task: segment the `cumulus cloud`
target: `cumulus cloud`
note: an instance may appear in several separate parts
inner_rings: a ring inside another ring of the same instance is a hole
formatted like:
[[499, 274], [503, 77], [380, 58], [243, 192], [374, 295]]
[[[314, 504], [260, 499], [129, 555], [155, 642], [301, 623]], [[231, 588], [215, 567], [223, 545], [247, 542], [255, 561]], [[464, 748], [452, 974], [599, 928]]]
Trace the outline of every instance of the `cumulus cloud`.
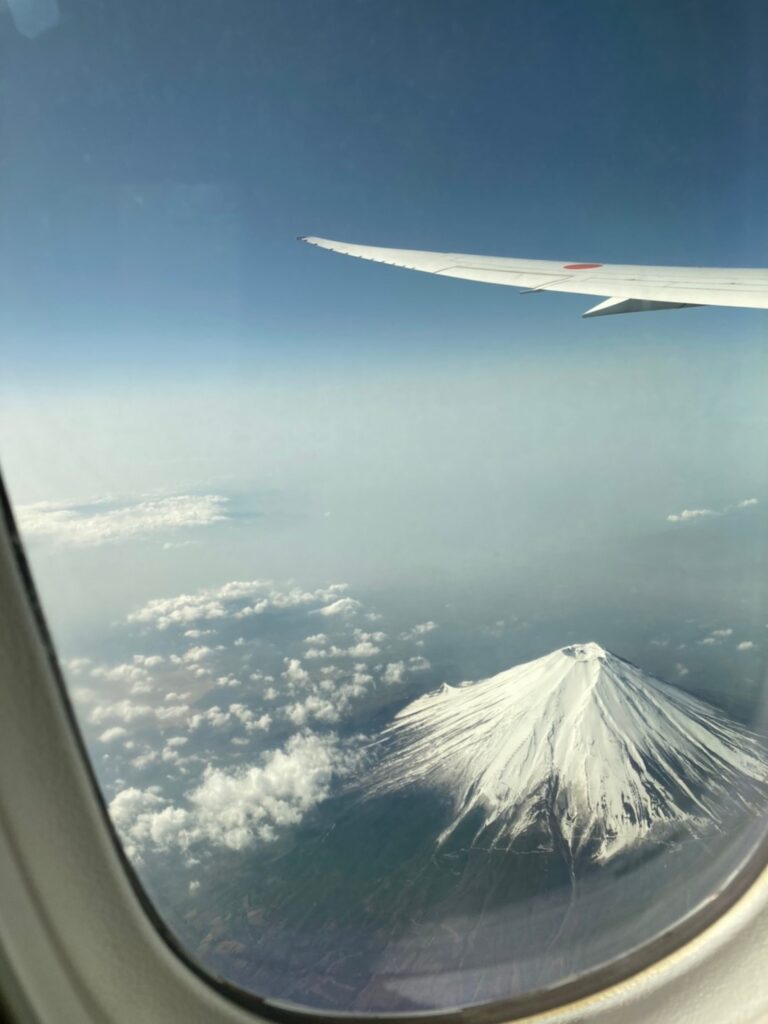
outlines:
[[151, 719], [155, 713], [155, 709], [151, 705], [134, 703], [127, 698], [116, 702], [101, 704], [94, 708], [89, 717], [91, 723], [97, 725], [111, 721], [119, 721], [125, 723], [131, 723], [141, 719]]
[[[195, 622], [216, 620], [228, 618], [243, 619], [263, 614], [269, 610], [283, 610], [320, 605], [337, 597], [339, 585], [308, 591], [298, 588], [283, 590], [274, 586], [271, 581], [253, 580], [249, 581], [233, 581], [216, 588], [202, 589], [193, 594], [184, 594], [173, 597], [152, 599], [145, 605], [128, 616], [128, 622], [149, 624], [162, 631], [173, 625], [187, 625]], [[200, 636], [202, 632], [186, 630], [185, 635]], [[348, 598], [341, 598], [334, 603], [352, 600]], [[327, 606], [317, 610], [327, 614]]]
[[382, 675], [383, 682], [388, 685], [395, 685], [402, 682], [405, 674], [406, 668], [404, 660], [403, 661], [393, 662], [387, 664]]
[[295, 725], [302, 726], [311, 720], [327, 723], [336, 723], [349, 710], [353, 701], [365, 695], [374, 682], [374, 678], [369, 672], [364, 661], [351, 667], [325, 666], [321, 669], [319, 681], [314, 681], [309, 678], [301, 683], [304, 694], [301, 698], [289, 704], [282, 709], [283, 714]]
[[305, 643], [319, 646], [309, 646], [305, 652], [305, 657], [309, 660], [327, 659], [341, 657], [365, 658], [374, 657], [381, 652], [381, 645], [386, 639], [386, 634], [382, 632], [366, 632], [360, 629], [355, 629], [353, 633], [353, 641], [349, 647], [341, 647], [331, 642], [325, 634], [316, 634], [305, 639]]
[[696, 509], [685, 509], [678, 513], [670, 513], [666, 518], [668, 522], [678, 523], [685, 522], [707, 517], [718, 517], [747, 508], [755, 506], [759, 503], [757, 498], [748, 498], [727, 506], [722, 509], [718, 510], [706, 508]]
[[76, 657], [68, 660], [64, 663], [67, 671], [74, 674], [81, 674], [87, 670], [92, 663], [90, 658], [84, 657]]
[[420, 672], [429, 670], [432, 664], [425, 658], [421, 656], [410, 657], [407, 663], [402, 660], [388, 663], [385, 668], [382, 674], [382, 681], [388, 685], [395, 685], [402, 682], [407, 672]]
[[380, 653], [380, 648], [373, 642], [369, 640], [359, 640], [348, 649], [347, 653], [349, 656], [366, 658], [375, 656]]
[[291, 686], [303, 686], [309, 682], [309, 673], [303, 668], [300, 660], [295, 658], [291, 659], [285, 658], [286, 667], [282, 674], [283, 679]]
[[203, 645], [199, 645], [189, 649], [180, 656], [180, 661], [186, 664], [195, 664], [207, 658], [213, 653], [210, 647]]
[[119, 726], [115, 726], [104, 731], [98, 738], [100, 743], [110, 743], [128, 736], [127, 730], [123, 727]]
[[410, 657], [408, 664], [408, 669], [411, 671], [417, 671], [417, 672], [429, 670], [431, 667], [429, 660], [421, 656]]
[[285, 708], [286, 717], [296, 726], [305, 726], [310, 719], [314, 719], [318, 721], [334, 723], [338, 721], [342, 712], [341, 702], [337, 703], [327, 698], [312, 694], [302, 701], [289, 705]]
[[299, 823], [306, 813], [329, 795], [334, 780], [347, 777], [360, 767], [361, 755], [342, 745], [335, 734], [300, 733], [292, 737], [282, 748], [266, 754], [261, 764], [231, 771], [208, 767], [199, 785], [188, 793], [184, 806], [175, 806], [151, 789], [127, 788], [116, 795], [109, 805], [110, 813], [131, 857], [138, 860], [148, 848], [185, 850], [194, 844], [203, 842], [236, 850], [274, 839], [279, 829]]
[[345, 649], [332, 644], [326, 647], [309, 647], [305, 652], [305, 658], [309, 660], [313, 660], [333, 658], [346, 655]]
[[131, 684], [138, 682], [144, 682], [148, 680], [149, 676], [145, 667], [134, 662], [129, 663], [122, 663], [112, 666], [95, 666], [91, 671], [91, 677], [100, 678], [112, 682]]
[[[258, 579], [229, 581], [223, 585], [152, 600], [132, 611], [123, 628], [134, 636], [140, 652], [115, 665], [78, 661], [79, 680], [89, 676], [102, 692], [89, 694], [84, 709], [90, 743], [99, 750], [99, 761], [111, 793], [128, 794], [117, 806], [134, 849], [179, 847], [199, 840], [202, 834], [195, 794], [208, 780], [241, 770], [232, 766], [291, 735], [303, 736], [309, 727], [322, 742], [364, 702], [381, 703], [378, 688], [402, 683], [431, 667], [419, 652], [423, 638], [436, 627], [429, 620], [393, 637], [368, 620], [367, 609], [340, 584], [310, 590]], [[233, 638], [244, 638], [251, 661], [258, 659], [258, 671], [243, 668], [243, 646], [233, 647]], [[162, 790], [147, 785], [160, 781], [173, 784], [173, 793], [186, 792], [185, 800], [164, 798]], [[262, 839], [278, 826], [273, 820], [264, 820]], [[221, 644], [209, 635], [221, 634]], [[152, 630], [152, 647], [146, 629]]]
[[749, 640], [745, 640], [737, 643], [737, 651], [745, 651], [753, 649], [755, 646], [754, 642]]
[[698, 644], [708, 646], [718, 645], [733, 636], [734, 632], [733, 628], [728, 627], [724, 628], [713, 629], [706, 637], [698, 641]]
[[229, 713], [240, 722], [245, 728], [247, 732], [262, 731], [267, 731], [270, 727], [272, 721], [271, 716], [267, 713], [257, 715], [250, 709], [242, 704], [233, 704], [229, 706]]
[[432, 632], [438, 628], [437, 624], [433, 621], [428, 621], [423, 623], [417, 624], [401, 634], [401, 639], [406, 640], [417, 640]]
[[95, 665], [90, 670], [90, 676], [111, 683], [125, 684], [131, 687], [130, 691], [132, 695], [146, 694], [152, 692], [152, 670], [164, 662], [164, 658], [158, 655], [148, 656], [139, 654], [133, 656], [132, 661], [111, 666], [101, 665]]
[[28, 536], [49, 538], [58, 543], [80, 546], [94, 546], [183, 528], [208, 526], [227, 519], [226, 510], [227, 499], [219, 495], [177, 495], [165, 497], [148, 498], [132, 503], [108, 503], [106, 499], [81, 504], [44, 502], [16, 507], [16, 515], [21, 532]]
[[349, 597], [344, 597], [338, 599], [327, 605], [317, 610], [317, 613], [326, 617], [337, 616], [349, 617], [357, 613], [362, 607], [361, 602]]
[[207, 726], [216, 729], [239, 724], [249, 733], [257, 731], [268, 731], [273, 720], [268, 713], [257, 714], [243, 703], [232, 703], [224, 710], [216, 704], [206, 710], [192, 713], [187, 720], [187, 725], [191, 731]]

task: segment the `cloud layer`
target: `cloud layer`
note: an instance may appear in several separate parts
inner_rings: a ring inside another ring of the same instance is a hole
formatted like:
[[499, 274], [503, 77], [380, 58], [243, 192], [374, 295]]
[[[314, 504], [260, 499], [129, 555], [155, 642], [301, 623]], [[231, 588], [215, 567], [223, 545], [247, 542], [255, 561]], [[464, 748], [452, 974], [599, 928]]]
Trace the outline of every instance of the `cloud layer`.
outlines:
[[80, 656], [65, 663], [102, 784], [112, 798], [109, 810], [133, 858], [196, 848], [195, 858], [214, 846], [238, 849], [274, 839], [281, 829], [292, 826], [362, 764], [365, 738], [356, 734], [353, 715], [393, 701], [393, 688], [427, 686], [431, 664], [424, 650], [438, 626], [432, 621], [390, 632], [367, 625], [381, 616], [347, 593], [347, 584], [339, 583], [312, 589], [257, 580], [235, 580], [191, 593], [151, 599], [125, 617], [122, 642], [140, 651], [115, 664]]
[[339, 593], [346, 589], [346, 584], [336, 584], [309, 592], [297, 587], [286, 590], [274, 586], [271, 581], [252, 580], [230, 582], [218, 588], [203, 589], [193, 594], [183, 594], [172, 597], [154, 599], [129, 615], [129, 622], [150, 624], [163, 631], [172, 625], [179, 625], [227, 618], [244, 619], [262, 614], [271, 609], [282, 610], [307, 606], [324, 615], [351, 614], [362, 606], [351, 598], [340, 598]]
[[47, 502], [18, 506], [15, 512], [20, 531], [28, 537], [45, 537], [62, 544], [80, 546], [94, 546], [192, 527], [204, 527], [227, 519], [226, 510], [227, 499], [219, 495], [177, 495], [168, 497], [148, 498], [137, 502], [115, 504], [102, 500], [81, 504]]
[[298, 824], [307, 812], [327, 797], [334, 778], [346, 778], [360, 766], [361, 754], [344, 747], [333, 732], [322, 736], [305, 732], [291, 737], [284, 747], [268, 754], [260, 764], [230, 771], [211, 767], [206, 769], [201, 783], [189, 793], [183, 805], [176, 805], [150, 789], [129, 788], [120, 792], [109, 804], [109, 811], [131, 857], [139, 857], [147, 848], [187, 850], [200, 842], [239, 850], [258, 842], [272, 841], [281, 827]]

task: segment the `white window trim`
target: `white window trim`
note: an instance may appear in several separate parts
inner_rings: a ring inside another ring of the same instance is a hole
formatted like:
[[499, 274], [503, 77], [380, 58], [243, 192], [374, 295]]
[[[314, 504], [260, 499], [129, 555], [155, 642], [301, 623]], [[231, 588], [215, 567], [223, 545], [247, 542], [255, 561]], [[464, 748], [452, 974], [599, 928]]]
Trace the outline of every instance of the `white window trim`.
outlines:
[[[246, 1024], [260, 1018], [257, 1011], [238, 1004], [202, 977], [170, 947], [147, 912], [109, 827], [25, 576], [23, 561], [6, 522], [0, 522], [0, 1001], [18, 1024]], [[757, 1024], [768, 1016], [768, 874], [766, 869], [722, 915], [689, 942], [651, 966], [602, 991], [559, 1008], [515, 1019], [552, 1024]], [[503, 1017], [491, 1010], [452, 1017], [486, 1023]], [[432, 1021], [451, 1016], [429, 1014]]]

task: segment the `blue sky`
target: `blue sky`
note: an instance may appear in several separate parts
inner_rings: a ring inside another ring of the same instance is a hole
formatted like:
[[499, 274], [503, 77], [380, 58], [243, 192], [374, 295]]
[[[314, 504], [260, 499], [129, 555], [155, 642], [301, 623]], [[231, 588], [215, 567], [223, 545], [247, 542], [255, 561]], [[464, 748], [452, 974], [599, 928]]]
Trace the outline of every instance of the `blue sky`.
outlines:
[[[127, 7], [61, 0], [58, 24], [34, 36], [17, 31], [18, 12], [43, 0], [10, 0], [17, 19], [0, 13], [3, 53], [3, 159], [0, 163], [0, 314], [4, 359], [0, 396], [3, 470], [16, 502], [142, 502], [147, 494], [218, 495], [230, 511], [198, 547], [165, 548], [153, 537], [92, 549], [36, 546], [36, 568], [59, 612], [92, 626], [100, 614], [175, 588], [211, 585], [244, 570], [319, 584], [343, 577], [362, 587], [431, 588], [430, 604], [446, 578], [457, 592], [493, 586], [525, 603], [529, 581], [566, 586], [575, 610], [583, 587], [551, 553], [579, 551], [598, 607], [622, 604], [631, 587], [682, 593], [676, 613], [722, 578], [714, 556], [740, 535], [743, 568], [763, 506], [720, 518], [718, 511], [763, 494], [767, 360], [763, 311], [702, 309], [581, 321], [584, 296], [535, 295], [383, 268], [301, 246], [295, 236], [309, 233], [376, 244], [551, 258], [650, 263], [765, 265], [768, 13], [760, 3], [408, 2], [136, 2]], [[671, 525], [665, 517], [687, 509], [712, 510], [712, 521]], [[722, 599], [743, 606], [736, 567], [734, 588]]]
[[5, 211], [0, 232], [2, 321], [8, 371], [61, 378], [142, 380], [148, 374], [237, 374], [297, 363], [429, 359], [440, 353], [495, 352], [543, 342], [556, 354], [563, 345], [635, 344], [665, 333], [681, 344], [762, 337], [764, 316], [747, 311], [691, 311], [682, 316], [580, 324], [584, 298], [540, 296], [389, 271], [305, 249], [294, 238], [305, 233], [399, 246], [603, 261], [764, 266], [767, 151], [768, 13], [759, 2], [617, 3], [603, 2], [322, 2], [134, 3], [127, 10], [62, 0], [60, 25], [30, 40], [15, 31], [8, 15], [0, 15], [3, 49], [4, 158], [0, 172]]

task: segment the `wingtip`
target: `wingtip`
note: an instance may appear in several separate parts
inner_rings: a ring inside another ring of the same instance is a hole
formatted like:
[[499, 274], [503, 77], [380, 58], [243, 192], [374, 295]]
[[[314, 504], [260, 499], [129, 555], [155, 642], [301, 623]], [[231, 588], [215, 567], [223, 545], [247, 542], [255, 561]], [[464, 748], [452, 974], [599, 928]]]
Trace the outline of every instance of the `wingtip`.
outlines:
[[296, 240], [301, 241], [306, 241], [308, 236], [296, 236]]

